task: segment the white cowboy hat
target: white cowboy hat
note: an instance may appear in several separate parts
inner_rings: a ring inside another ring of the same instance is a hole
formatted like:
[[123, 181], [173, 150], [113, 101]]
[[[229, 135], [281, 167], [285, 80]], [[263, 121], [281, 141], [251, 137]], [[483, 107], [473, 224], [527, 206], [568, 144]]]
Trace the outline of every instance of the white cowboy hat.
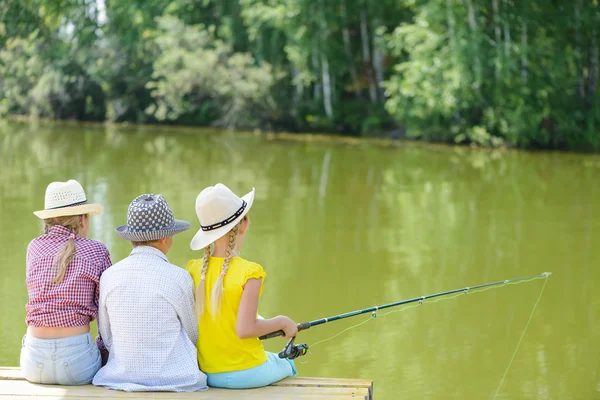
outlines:
[[237, 225], [248, 212], [252, 206], [255, 194], [255, 188], [250, 192], [241, 198], [236, 195], [225, 185], [219, 183], [214, 186], [207, 187], [197, 196], [195, 208], [201, 227], [192, 240], [190, 246], [192, 250], [199, 250], [209, 245], [226, 234]]
[[191, 224], [189, 222], [175, 219], [172, 211], [168, 204], [162, 195], [158, 194], [144, 194], [135, 198], [130, 204], [128, 209], [127, 224], [115, 228], [118, 235], [126, 240], [139, 242], [152, 241], [167, 237], [173, 236], [190, 228]]
[[80, 183], [72, 179], [66, 182], [53, 182], [48, 185], [45, 194], [45, 201], [44, 210], [36, 211], [33, 214], [42, 219], [48, 219], [57, 217], [81, 215], [86, 214], [90, 216], [101, 214], [102, 206], [98, 204], [91, 204], [87, 203], [86, 195]]

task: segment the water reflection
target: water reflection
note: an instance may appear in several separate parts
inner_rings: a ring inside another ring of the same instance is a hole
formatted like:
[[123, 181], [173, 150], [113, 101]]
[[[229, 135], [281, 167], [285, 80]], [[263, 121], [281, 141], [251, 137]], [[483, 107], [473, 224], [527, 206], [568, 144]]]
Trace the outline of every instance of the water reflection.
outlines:
[[[530, 154], [504, 150], [488, 151], [412, 145], [385, 147], [377, 145], [268, 140], [256, 135], [209, 130], [38, 123], [28, 124], [0, 121], [0, 221], [3, 227], [0, 238], [7, 250], [1, 254], [0, 300], [4, 306], [0, 311], [0, 364], [17, 364], [26, 295], [23, 279], [25, 247], [39, 231], [39, 223], [30, 212], [43, 206], [44, 189], [51, 180], [79, 179], [91, 199], [103, 204], [106, 212], [93, 220], [91, 235], [108, 246], [115, 261], [129, 254], [129, 245], [114, 234], [114, 227], [125, 222], [127, 205], [138, 193], [162, 192], [179, 218], [191, 220], [195, 229], [194, 198], [203, 187], [221, 180], [241, 195], [256, 186], [257, 196], [244, 255], [262, 264], [269, 273], [261, 306], [261, 315], [289, 314], [300, 322], [381, 303], [494, 280], [536, 274], [549, 269], [554, 273], [500, 394], [503, 399], [584, 399], [598, 397], [598, 361], [592, 350], [600, 337], [598, 287], [600, 251], [594, 244], [600, 230], [597, 216], [599, 199], [599, 157], [550, 153]], [[491, 398], [503, 374], [539, 292], [541, 281], [426, 305], [376, 319], [316, 348], [299, 368], [304, 375], [374, 378], [378, 398]], [[360, 321], [360, 317], [303, 332], [301, 338], [314, 343]], [[193, 230], [177, 236], [170, 260], [180, 265], [199, 255], [188, 249]], [[278, 351], [281, 341], [268, 342], [269, 349]]]

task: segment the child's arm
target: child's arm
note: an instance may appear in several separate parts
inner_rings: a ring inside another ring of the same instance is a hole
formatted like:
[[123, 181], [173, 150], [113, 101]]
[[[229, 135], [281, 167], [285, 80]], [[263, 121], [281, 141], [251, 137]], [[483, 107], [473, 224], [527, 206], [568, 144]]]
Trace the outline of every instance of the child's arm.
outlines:
[[181, 296], [175, 299], [172, 299], [172, 303], [175, 307], [175, 310], [185, 332], [192, 343], [196, 344], [198, 337], [198, 324], [196, 317], [194, 299], [194, 285], [193, 280], [190, 274], [186, 273], [181, 280], [179, 286], [181, 290]]
[[[96, 339], [96, 342], [101, 354], [102, 362], [102, 366], [106, 365], [108, 358], [108, 350], [104, 343], [100, 331], [99, 316], [97, 321], [98, 331], [98, 335]], [[107, 250], [102, 263], [100, 266], [100, 274], [99, 278], [101, 277], [102, 273], [112, 265], [112, 263], [108, 249], [104, 249]], [[95, 291], [94, 303], [98, 309], [100, 314], [100, 304], [99, 300], [100, 296], [100, 283], [98, 279]]]
[[109, 357], [109, 353], [112, 346], [112, 336], [108, 312], [106, 306], [106, 295], [101, 287], [99, 297], [99, 306], [97, 323], [98, 331], [98, 337], [101, 338], [102, 346], [104, 348], [100, 348], [102, 362], [101, 363], [102, 366], [106, 365]]
[[268, 319], [258, 319], [257, 316], [259, 296], [262, 283], [262, 278], [257, 279], [253, 278], [246, 281], [241, 299], [236, 322], [236, 333], [241, 339], [250, 338], [254, 338], [279, 330], [283, 330], [286, 338], [295, 336], [298, 332], [296, 322], [285, 316], [279, 316]]

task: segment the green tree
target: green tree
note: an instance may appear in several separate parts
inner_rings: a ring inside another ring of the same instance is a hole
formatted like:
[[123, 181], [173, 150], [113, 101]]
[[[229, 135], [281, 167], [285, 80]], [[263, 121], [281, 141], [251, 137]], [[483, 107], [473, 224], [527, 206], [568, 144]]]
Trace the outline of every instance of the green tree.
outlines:
[[158, 19], [158, 29], [154, 40], [159, 50], [159, 55], [153, 64], [153, 80], [148, 85], [157, 104], [148, 107], [147, 112], [162, 121], [179, 121], [197, 123], [213, 123], [226, 126], [247, 126], [255, 125], [270, 118], [270, 114], [275, 106], [269, 94], [275, 78], [268, 63], [257, 66], [249, 53], [234, 53], [230, 45], [215, 37], [213, 26], [207, 28], [202, 25], [189, 26], [173, 16], [166, 16]]

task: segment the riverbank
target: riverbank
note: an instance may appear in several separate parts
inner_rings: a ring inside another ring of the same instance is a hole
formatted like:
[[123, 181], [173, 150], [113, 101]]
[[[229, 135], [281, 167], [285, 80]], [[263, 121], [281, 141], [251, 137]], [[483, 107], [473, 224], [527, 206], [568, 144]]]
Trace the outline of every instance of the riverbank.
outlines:
[[319, 132], [294, 132], [262, 130], [258, 129], [250, 130], [239, 130], [227, 128], [208, 126], [208, 127], [184, 125], [148, 124], [82, 121], [72, 120], [61, 120], [23, 116], [12, 116], [3, 120], [36, 126], [58, 127], [63, 126], [74, 128], [80, 127], [103, 128], [118, 130], [133, 130], [137, 132], [160, 133], [166, 131], [175, 131], [185, 134], [196, 134], [201, 131], [205, 133], [224, 134], [231, 134], [262, 138], [268, 141], [282, 141], [312, 143], [328, 143], [333, 145], [360, 146], [366, 145], [392, 149], [404, 146], [419, 147], [435, 149], [452, 149], [463, 154], [468, 151], [475, 151], [482, 154], [498, 155], [513, 151], [520, 151], [536, 153], [553, 153], [596, 154], [594, 151], [534, 148], [521, 148], [508, 146], [504, 143], [493, 146], [480, 145], [474, 142], [468, 143], [453, 143], [445, 141], [429, 141], [425, 139], [416, 139], [404, 134], [398, 138], [392, 138], [391, 135], [384, 136], [367, 137]]
[[71, 120], [60, 120], [21, 116], [12, 116], [4, 120], [35, 126], [39, 125], [48, 127], [65, 126], [73, 128], [82, 127], [100, 128], [134, 130], [138, 132], [160, 133], [166, 130], [192, 134], [196, 134], [200, 131], [205, 133], [224, 134], [230, 134], [259, 137], [269, 141], [283, 141], [313, 143], [327, 143], [335, 145], [341, 145], [356, 146], [369, 145], [387, 148], [397, 148], [403, 146], [427, 147], [444, 149], [451, 148], [461, 151], [470, 149], [488, 152], [503, 152], [517, 149], [504, 146], [490, 147], [475, 145], [457, 144], [413, 139], [405, 136], [400, 138], [382, 137], [363, 137], [333, 133], [311, 132], [301, 132], [295, 133], [284, 131], [270, 131], [257, 129], [253, 130], [239, 130], [217, 127], [205, 127], [182, 125], [148, 124], [140, 124], [126, 123], [81, 121]]

